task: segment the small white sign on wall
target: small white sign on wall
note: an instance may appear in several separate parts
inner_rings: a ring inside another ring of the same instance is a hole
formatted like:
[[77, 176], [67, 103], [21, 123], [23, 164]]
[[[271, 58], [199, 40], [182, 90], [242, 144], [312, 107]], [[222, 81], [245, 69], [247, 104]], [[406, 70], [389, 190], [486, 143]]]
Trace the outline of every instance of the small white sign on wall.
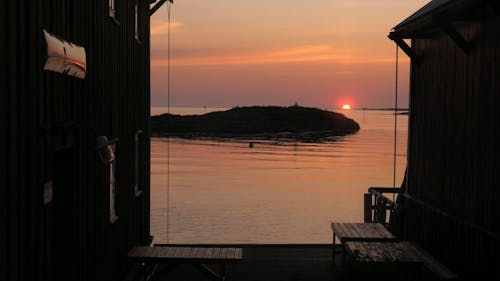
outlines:
[[58, 37], [44, 30], [43, 30], [47, 44], [47, 59], [44, 68], [44, 70], [52, 71], [76, 77], [77, 78], [84, 79], [86, 74], [86, 57], [85, 48], [74, 44]]
[[53, 196], [53, 186], [52, 181], [49, 181], [44, 184], [44, 205], [46, 205], [52, 202]]
[[[116, 170], [115, 163], [115, 159], [114, 159], [109, 163], [109, 167], [110, 169], [109, 173], [110, 179], [109, 177], [110, 205], [109, 220], [111, 224], [115, 223], [118, 219], [118, 217], [116, 213], [116, 189], [115, 176]], [[115, 144], [110, 144], [111, 148], [114, 153], [115, 150]]]

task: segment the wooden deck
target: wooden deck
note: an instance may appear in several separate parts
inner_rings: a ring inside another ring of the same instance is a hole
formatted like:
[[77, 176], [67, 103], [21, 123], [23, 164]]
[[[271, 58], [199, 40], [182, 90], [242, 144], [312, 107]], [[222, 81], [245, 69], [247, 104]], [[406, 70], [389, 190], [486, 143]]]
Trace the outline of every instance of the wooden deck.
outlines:
[[[243, 248], [244, 256], [242, 261], [227, 267], [226, 276], [227, 281], [273, 280], [274, 281], [303, 281], [326, 280], [330, 281], [357, 280], [408, 280], [406, 273], [397, 271], [393, 269], [380, 269], [362, 265], [350, 265], [348, 262], [344, 268], [332, 266], [331, 244], [315, 245], [306, 245], [302, 244], [294, 245], [252, 245], [244, 244], [242, 245], [176, 245], [174, 246], [207, 247]], [[164, 273], [160, 271], [154, 280], [176, 280], [209, 281], [206, 276], [191, 265], [186, 264]], [[424, 274], [425, 280], [433, 280], [431, 273], [428, 277]], [[218, 264], [210, 266], [217, 272]]]

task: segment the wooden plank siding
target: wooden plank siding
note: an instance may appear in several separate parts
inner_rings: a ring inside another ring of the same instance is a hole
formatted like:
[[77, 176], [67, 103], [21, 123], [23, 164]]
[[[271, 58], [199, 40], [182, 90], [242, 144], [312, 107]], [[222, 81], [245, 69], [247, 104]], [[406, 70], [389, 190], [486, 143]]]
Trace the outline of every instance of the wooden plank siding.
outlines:
[[[67, 280], [121, 280], [131, 265], [126, 261], [127, 252], [135, 245], [146, 245], [150, 244], [149, 227], [149, 166], [150, 144], [149, 140], [150, 90], [149, 1], [139, 0], [140, 43], [134, 39], [134, 1], [116, 0], [118, 24], [109, 17], [108, 1], [93, 1], [35, 0], [31, 1], [6, 1], [0, 11], [0, 19], [5, 27], [0, 51], [2, 55], [1, 90], [0, 96], [2, 139], [0, 147], [1, 158], [0, 181], [2, 193], [0, 197], [0, 280], [58, 280], [60, 271], [68, 272]], [[87, 78], [81, 79], [42, 70], [46, 57], [46, 45], [42, 29], [86, 48]], [[101, 163], [93, 149], [94, 139], [99, 135], [105, 135], [109, 138], [119, 138], [116, 148], [116, 211], [119, 218], [115, 224], [109, 224], [109, 167]], [[142, 130], [140, 146], [139, 182], [143, 193], [137, 197], [134, 188], [134, 135], [137, 130]], [[65, 186], [54, 184], [54, 202], [43, 205], [43, 184], [58, 178], [64, 178]], [[67, 243], [63, 264], [56, 264], [55, 249], [61, 238]], [[57, 144], [66, 139], [55, 132], [62, 128], [73, 138], [71, 147], [67, 149]], [[65, 232], [61, 233], [61, 219], [65, 216]], [[66, 194], [67, 202], [58, 202]], [[67, 210], [67, 214], [61, 214], [60, 209]]]
[[494, 18], [453, 24], [461, 34], [474, 45], [467, 55], [445, 34], [439, 33], [432, 38], [412, 39], [412, 46], [419, 59], [419, 63], [412, 62], [410, 109], [408, 176], [408, 195], [405, 201], [405, 224], [404, 239], [415, 241], [452, 268], [461, 276], [478, 278], [492, 274], [500, 278], [500, 222], [500, 194], [498, 176], [499, 147], [500, 93], [500, 19], [498, 15]]

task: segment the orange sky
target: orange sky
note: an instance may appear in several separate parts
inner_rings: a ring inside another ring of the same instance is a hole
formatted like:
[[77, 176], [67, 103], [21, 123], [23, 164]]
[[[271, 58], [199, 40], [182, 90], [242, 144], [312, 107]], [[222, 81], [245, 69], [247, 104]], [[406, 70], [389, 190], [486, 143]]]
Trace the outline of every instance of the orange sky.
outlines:
[[[292, 105], [297, 101], [300, 105], [333, 108], [339, 107], [344, 103], [349, 103], [355, 107], [393, 107], [394, 101], [395, 45], [386, 37], [391, 28], [425, 4], [427, 0], [312, 0], [306, 1], [286, 0], [259, 0], [249, 1], [227, 0], [208, 1], [204, 0], [178, 0], [172, 7], [172, 13], [171, 106], [197, 106]], [[166, 65], [167, 8], [165, 4], [151, 19], [151, 74], [152, 106], [166, 105]], [[400, 106], [406, 107], [408, 103], [408, 58], [400, 50]]]

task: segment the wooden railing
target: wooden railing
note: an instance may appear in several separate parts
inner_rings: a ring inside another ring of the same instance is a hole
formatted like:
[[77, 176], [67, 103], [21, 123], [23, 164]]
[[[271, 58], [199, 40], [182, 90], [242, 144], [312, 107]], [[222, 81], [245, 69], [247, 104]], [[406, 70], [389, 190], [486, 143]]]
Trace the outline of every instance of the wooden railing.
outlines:
[[364, 219], [365, 223], [380, 223], [388, 227], [390, 221], [390, 217], [393, 212], [395, 208], [396, 203], [391, 199], [383, 194], [391, 194], [391, 198], [395, 198], [395, 194], [399, 193], [400, 189], [401, 188], [399, 188], [370, 187], [367, 193], [364, 194]]

